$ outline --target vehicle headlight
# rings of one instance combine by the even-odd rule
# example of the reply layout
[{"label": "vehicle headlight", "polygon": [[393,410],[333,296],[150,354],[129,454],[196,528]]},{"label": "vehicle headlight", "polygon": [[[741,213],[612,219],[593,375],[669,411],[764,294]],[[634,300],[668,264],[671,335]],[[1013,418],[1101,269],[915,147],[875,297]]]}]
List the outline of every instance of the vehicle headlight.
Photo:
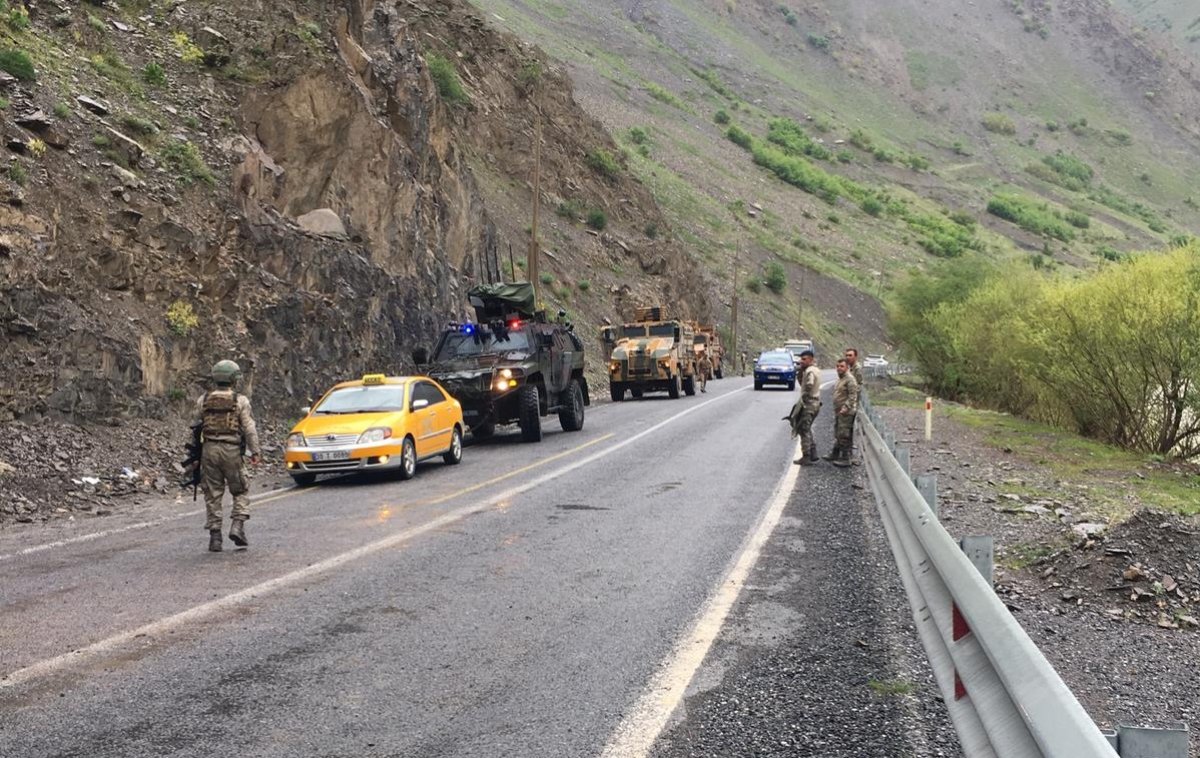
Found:
[{"label": "vehicle headlight", "polygon": [[499,376],[504,379],[511,379],[513,376],[513,370],[506,368],[499,371]]},{"label": "vehicle headlight", "polygon": [[388,439],[392,437],[392,430],[389,428],[371,428],[362,433],[358,439],[359,444],[379,442]]},{"label": "vehicle headlight", "polygon": [[303,447],[307,445],[305,436],[301,433],[293,433],[288,436],[285,447],[289,449]]}]

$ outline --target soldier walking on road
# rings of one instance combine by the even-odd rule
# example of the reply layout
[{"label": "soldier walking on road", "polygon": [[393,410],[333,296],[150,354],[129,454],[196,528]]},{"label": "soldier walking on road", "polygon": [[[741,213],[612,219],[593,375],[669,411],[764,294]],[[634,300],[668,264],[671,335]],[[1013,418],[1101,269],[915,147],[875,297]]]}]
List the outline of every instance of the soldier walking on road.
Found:
[{"label": "soldier walking on road", "polygon": [[838,379],[833,392],[833,401],[835,414],[835,447],[831,455],[835,466],[848,468],[851,464],[850,455],[853,442],[854,422],[858,404],[858,384],[850,371],[848,362],[843,358],[837,362]]},{"label": "soldier walking on road", "polygon": [[787,418],[792,426],[792,437],[801,439],[802,455],[793,463],[803,466],[813,465],[819,462],[815,442],[812,435],[812,426],[821,409],[820,392],[820,371],[814,364],[815,358],[813,351],[805,350],[800,355],[801,362],[800,395]]},{"label": "soldier walking on road", "polygon": [[700,393],[705,393],[707,383],[713,370],[713,365],[706,350],[700,354],[700,358],[697,364],[697,378],[699,382]]},{"label": "soldier walking on road", "polygon": [[742,351],[739,356],[740,376],[746,376],[747,356],[746,352]]},{"label": "soldier walking on road", "polygon": [[248,546],[244,524],[249,517],[249,505],[247,475],[243,459],[244,451],[249,450],[251,463],[257,466],[261,455],[261,448],[249,400],[235,391],[234,386],[241,375],[240,367],[234,361],[222,360],[212,368],[212,379],[217,388],[200,397],[196,404],[194,422],[202,426],[203,444],[201,459],[201,473],[207,513],[205,527],[210,533],[209,551],[222,551],[222,501],[227,486],[233,497],[229,538],[239,547]]}]

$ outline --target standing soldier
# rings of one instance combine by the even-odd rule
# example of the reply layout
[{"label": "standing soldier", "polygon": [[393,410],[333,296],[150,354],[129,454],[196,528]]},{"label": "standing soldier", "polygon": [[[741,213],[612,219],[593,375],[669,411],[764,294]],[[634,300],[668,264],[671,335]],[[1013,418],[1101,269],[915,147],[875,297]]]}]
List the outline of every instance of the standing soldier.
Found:
[{"label": "standing soldier", "polygon": [[700,387],[700,392],[705,394],[707,382],[713,369],[713,365],[707,351],[702,351],[697,366],[697,377]]},{"label": "standing soldier", "polygon": [[802,455],[793,463],[803,466],[813,465],[819,462],[815,442],[812,435],[812,426],[821,409],[820,392],[820,371],[814,364],[815,358],[813,351],[805,350],[800,355],[801,362],[800,395],[787,418],[791,422],[793,438],[797,437],[801,438]]},{"label": "standing soldier", "polygon": [[742,351],[739,356],[740,364],[740,376],[746,376],[747,356],[746,352]]},{"label": "standing soldier", "polygon": [[197,400],[194,422],[201,425],[203,437],[201,464],[202,486],[205,496],[207,514],[205,527],[210,533],[209,551],[222,551],[222,501],[227,486],[233,497],[229,538],[239,547],[248,546],[243,523],[249,518],[248,484],[243,459],[244,450],[250,450],[250,463],[257,465],[262,453],[249,399],[235,391],[234,386],[242,374],[238,364],[230,360],[222,360],[212,368],[212,380],[217,387]]},{"label": "standing soldier", "polygon": [[833,399],[835,414],[835,448],[831,455],[834,466],[847,467],[851,466],[850,455],[853,439],[854,423],[858,400],[858,385],[850,369],[848,361],[844,359],[837,361],[838,379],[833,392]]},{"label": "standing soldier", "polygon": [[859,355],[856,348],[851,347],[844,350],[844,357],[848,365],[850,371],[857,383],[860,391],[864,386],[864,379],[862,369],[858,362]]}]

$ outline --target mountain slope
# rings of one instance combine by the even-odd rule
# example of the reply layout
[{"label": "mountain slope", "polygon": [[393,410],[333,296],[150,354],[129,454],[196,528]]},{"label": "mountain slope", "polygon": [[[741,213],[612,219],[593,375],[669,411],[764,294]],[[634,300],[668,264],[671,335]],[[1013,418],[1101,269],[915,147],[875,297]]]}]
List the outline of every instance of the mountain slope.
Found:
[{"label": "mountain slope", "polygon": [[[1127,251],[1156,247],[1200,227],[1194,188],[1200,173],[1200,83],[1193,62],[1139,34],[1134,23],[1100,0],[1029,1],[973,0],[812,2],[631,0],[605,2],[477,0],[495,25],[512,30],[571,63],[583,104],[624,140],[634,172],[654,191],[678,235],[710,273],[710,285],[729,303],[734,249],[746,248],[744,280],[759,290],[742,292],[751,340],[766,345],[803,328],[823,341],[859,339],[876,346],[886,341],[875,297],[902,271],[972,247],[994,257],[1027,257],[1039,267],[1089,268]],[[794,142],[786,168],[774,153],[789,149],[766,141],[777,118],[791,119],[817,148]],[[725,116],[759,147],[753,155],[728,141]],[[765,286],[782,265],[787,281],[778,295]],[[821,198],[815,185],[838,187],[832,202]],[[965,233],[944,225],[947,219],[959,221]],[[961,245],[942,244],[956,235]]]}]

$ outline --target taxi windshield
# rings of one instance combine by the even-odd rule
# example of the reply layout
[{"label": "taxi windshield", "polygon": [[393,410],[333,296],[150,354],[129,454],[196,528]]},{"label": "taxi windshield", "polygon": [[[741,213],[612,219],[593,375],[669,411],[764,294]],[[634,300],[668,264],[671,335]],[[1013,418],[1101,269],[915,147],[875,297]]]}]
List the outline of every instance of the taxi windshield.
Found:
[{"label": "taxi windshield", "polygon": [[441,362],[469,356],[499,354],[517,351],[530,352],[527,332],[520,331],[509,331],[504,339],[497,339],[493,333],[481,331],[469,334],[457,332],[447,334],[440,345],[434,361]]},{"label": "taxi windshield", "polygon": [[404,410],[405,385],[381,385],[348,387],[335,390],[326,396],[313,410],[314,415],[335,415],[365,413],[389,413]]}]

